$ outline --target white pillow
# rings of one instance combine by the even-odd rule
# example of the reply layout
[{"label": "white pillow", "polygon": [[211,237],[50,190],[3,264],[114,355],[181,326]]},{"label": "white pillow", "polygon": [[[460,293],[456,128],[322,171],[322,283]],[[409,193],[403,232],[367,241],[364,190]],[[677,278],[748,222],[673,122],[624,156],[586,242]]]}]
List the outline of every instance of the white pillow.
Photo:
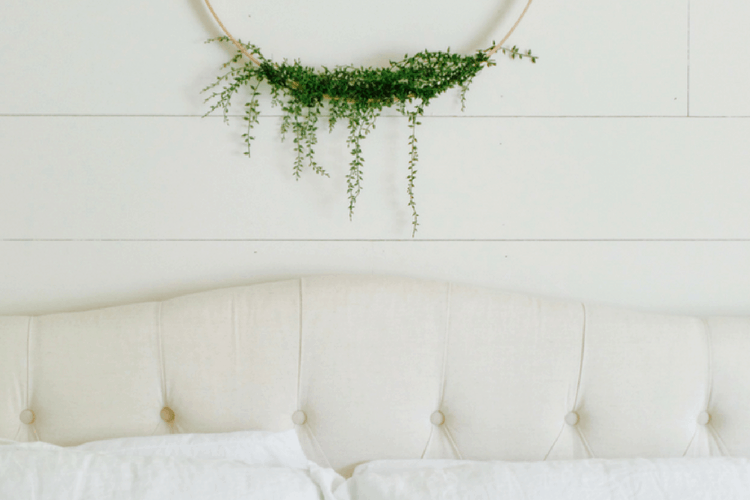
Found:
[{"label": "white pillow", "polygon": [[134,456],[169,456],[189,458],[238,460],[247,464],[308,469],[308,461],[301,447],[296,431],[292,429],[284,432],[252,431],[208,434],[174,434],[155,436],[122,438],[90,442],[79,446],[68,448],[73,450]]},{"label": "white pillow", "polygon": [[133,456],[87,452],[40,443],[32,443],[27,446],[0,446],[0,499],[69,500],[109,499],[170,500],[204,500],[208,499],[235,500],[266,500],[270,499],[319,500],[322,493],[307,471],[292,468],[251,465],[235,460],[199,459],[194,458],[149,456]]},{"label": "white pillow", "polygon": [[352,500],[363,498],[370,500],[472,499],[537,500],[725,500],[750,498],[750,461],[743,458],[715,458],[636,459],[608,460],[595,459],[587,460],[536,462],[486,462],[443,460],[387,460],[371,462],[357,467],[349,480],[335,492],[338,500]]}]

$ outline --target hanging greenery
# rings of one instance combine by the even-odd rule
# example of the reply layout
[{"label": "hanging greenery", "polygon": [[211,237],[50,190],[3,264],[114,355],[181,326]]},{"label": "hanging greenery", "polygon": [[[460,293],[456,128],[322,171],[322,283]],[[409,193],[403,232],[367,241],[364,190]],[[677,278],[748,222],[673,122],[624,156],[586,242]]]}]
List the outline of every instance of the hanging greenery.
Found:
[{"label": "hanging greenery", "polygon": [[261,84],[269,85],[272,105],[282,109],[281,135],[283,141],[288,134],[292,134],[295,154],[293,174],[298,180],[305,166],[321,176],[330,176],[316,160],[315,151],[320,116],[327,110],[329,131],[340,121],[346,121],[348,129],[347,145],[352,157],[346,177],[350,220],[362,188],[364,159],[362,155],[362,142],[375,127],[375,122],[385,108],[395,108],[406,118],[410,132],[407,189],[412,216],[412,238],[419,224],[414,194],[414,183],[417,171],[418,153],[416,130],[425,109],[436,96],[458,86],[463,110],[467,90],[474,77],[485,67],[496,65],[490,56],[499,51],[514,59],[528,58],[533,63],[538,58],[529,51],[522,52],[515,46],[508,48],[498,44],[469,56],[449,52],[421,52],[380,68],[345,66],[315,68],[301,65],[300,61],[278,63],[265,58],[258,47],[235,39],[228,33],[207,0],[207,5],[227,36],[212,39],[208,41],[233,43],[238,51],[222,68],[222,74],[202,92],[212,92],[205,100],[212,105],[206,115],[221,109],[227,122],[232,99],[244,88],[249,89],[249,99],[246,103],[244,117],[248,128],[243,137],[247,147],[245,154],[250,157],[253,127],[259,123],[259,89]]}]

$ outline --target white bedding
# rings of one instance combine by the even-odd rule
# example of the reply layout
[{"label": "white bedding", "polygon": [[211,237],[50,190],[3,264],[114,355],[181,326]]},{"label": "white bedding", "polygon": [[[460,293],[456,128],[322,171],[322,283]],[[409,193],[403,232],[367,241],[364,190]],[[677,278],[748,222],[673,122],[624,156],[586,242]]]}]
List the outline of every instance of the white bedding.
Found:
[{"label": "white bedding", "polygon": [[731,500],[750,499],[750,463],[744,458],[717,458],[702,458],[595,460],[528,462],[489,462],[438,460],[388,460],[371,462],[357,467],[353,475],[336,493],[337,500],[450,500],[694,500]]},{"label": "white bedding", "polygon": [[323,495],[316,481],[320,481],[328,491],[327,498],[339,477],[333,471],[319,468],[306,459],[294,430],[278,433],[251,431],[215,434],[176,434],[161,436],[126,438],[92,442],[67,448],[40,442],[30,443],[2,442],[0,448],[0,500],[78,500],[121,499],[156,500],[181,499],[261,500],[274,499],[319,500]]},{"label": "white bedding", "polygon": [[20,448],[9,446],[0,446],[0,500],[98,500],[102,499],[155,500],[205,500],[210,499],[233,500],[266,500],[270,499],[317,500],[321,498],[320,490],[307,471],[292,468],[249,465],[237,460],[150,456],[125,456],[64,449],[40,443],[35,446]]},{"label": "white bedding", "polygon": [[117,439],[87,443],[81,446],[64,448],[45,443],[0,443],[0,500],[86,500],[90,499],[187,500],[209,499],[234,500],[274,499],[317,500],[715,500],[750,500],[750,460],[742,458],[702,458],[591,460],[527,462],[448,460],[379,460],[359,465],[347,481],[332,470],[320,467],[306,459],[294,430],[280,433],[248,431],[218,434],[189,434]]},{"label": "white bedding", "polygon": [[304,469],[308,469],[308,460],[301,447],[296,431],[293,429],[283,432],[252,431],[206,434],[173,434],[157,436],[124,438],[95,441],[71,448],[75,450],[93,452],[134,456],[165,456],[206,459],[220,459],[237,460],[250,465],[258,465]]}]

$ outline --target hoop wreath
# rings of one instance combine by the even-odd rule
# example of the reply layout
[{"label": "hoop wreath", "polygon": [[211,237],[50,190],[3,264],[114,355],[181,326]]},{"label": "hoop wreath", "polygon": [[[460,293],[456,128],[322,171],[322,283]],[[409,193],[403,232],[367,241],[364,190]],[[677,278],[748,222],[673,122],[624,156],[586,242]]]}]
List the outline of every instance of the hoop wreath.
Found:
[{"label": "hoop wreath", "polygon": [[272,105],[282,108],[281,140],[289,133],[293,134],[295,156],[293,174],[298,179],[306,165],[318,174],[329,177],[328,173],[316,161],[314,148],[317,143],[318,122],[324,107],[328,112],[328,125],[331,130],[338,121],[346,121],[349,132],[347,143],[351,158],[346,176],[350,221],[362,186],[364,160],[360,144],[375,127],[375,122],[384,108],[396,108],[407,120],[410,131],[407,185],[408,205],[412,210],[412,238],[417,233],[418,219],[414,194],[414,182],[417,171],[418,154],[416,131],[420,118],[432,99],[450,89],[460,87],[463,111],[467,90],[474,77],[485,67],[496,65],[491,57],[500,51],[512,58],[527,59],[536,63],[537,55],[502,45],[508,40],[528,11],[533,0],[528,0],[521,14],[506,35],[497,43],[472,55],[425,51],[378,68],[343,66],[316,68],[304,66],[298,61],[278,63],[264,57],[259,48],[252,44],[243,42],[231,35],[216,13],[209,0],[203,0],[225,36],[209,40],[232,43],[238,52],[222,67],[223,73],[202,92],[213,91],[205,100],[212,103],[207,115],[220,108],[227,122],[232,99],[243,87],[249,88],[250,99],[245,104],[244,118],[248,131],[242,135],[247,148],[245,155],[250,156],[253,127],[259,123],[260,110],[258,98],[262,82],[269,85]]}]

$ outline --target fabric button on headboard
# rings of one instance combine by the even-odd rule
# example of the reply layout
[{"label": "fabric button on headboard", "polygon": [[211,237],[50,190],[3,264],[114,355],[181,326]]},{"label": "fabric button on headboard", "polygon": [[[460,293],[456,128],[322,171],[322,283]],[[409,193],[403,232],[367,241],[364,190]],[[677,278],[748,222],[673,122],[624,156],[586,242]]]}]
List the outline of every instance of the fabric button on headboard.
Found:
[{"label": "fabric button on headboard", "polygon": [[0,438],[71,445],[97,439],[176,432],[219,432],[246,429],[284,430],[296,427],[309,456],[348,475],[357,463],[378,458],[450,458],[528,460],[593,457],[750,455],[750,318],[702,318],[655,315],[447,283],[374,276],[322,276],[210,291],[164,301],[120,306],[99,310],[32,317],[0,317]]}]

